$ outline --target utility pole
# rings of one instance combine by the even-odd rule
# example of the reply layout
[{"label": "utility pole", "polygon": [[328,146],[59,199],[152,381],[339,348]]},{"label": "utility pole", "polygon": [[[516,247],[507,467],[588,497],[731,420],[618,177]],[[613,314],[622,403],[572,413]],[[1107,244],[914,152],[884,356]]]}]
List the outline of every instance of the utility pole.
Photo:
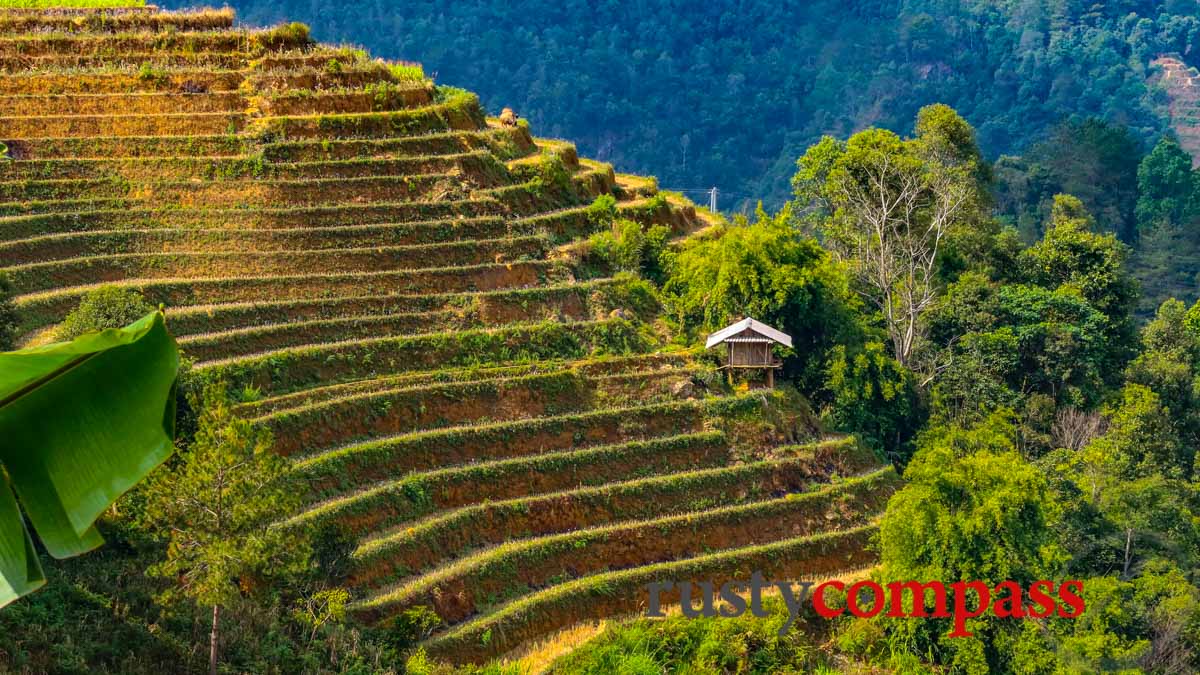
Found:
[{"label": "utility pole", "polygon": [[709,202],[709,210],[714,213],[717,213],[717,205],[718,189],[714,185],[709,192],[710,199]]}]

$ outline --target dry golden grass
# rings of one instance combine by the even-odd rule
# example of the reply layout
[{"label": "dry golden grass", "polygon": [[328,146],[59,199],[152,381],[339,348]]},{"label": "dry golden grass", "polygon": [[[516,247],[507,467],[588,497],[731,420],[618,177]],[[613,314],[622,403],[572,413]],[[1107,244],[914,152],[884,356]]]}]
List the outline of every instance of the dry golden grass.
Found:
[{"label": "dry golden grass", "polygon": [[[542,675],[550,670],[557,661],[602,635],[608,628],[634,621],[654,621],[638,614],[597,621],[588,621],[568,627],[544,639],[508,653],[496,661],[506,667],[515,667],[525,675]],[[851,570],[834,576],[814,579],[815,583],[836,579],[846,582],[854,582],[867,578],[877,566],[869,566]],[[678,604],[663,608],[664,618],[678,616],[683,612]],[[779,597],[779,590],[773,587],[762,593],[765,598]],[[871,670],[855,670],[846,672],[863,673],[875,672]]]}]

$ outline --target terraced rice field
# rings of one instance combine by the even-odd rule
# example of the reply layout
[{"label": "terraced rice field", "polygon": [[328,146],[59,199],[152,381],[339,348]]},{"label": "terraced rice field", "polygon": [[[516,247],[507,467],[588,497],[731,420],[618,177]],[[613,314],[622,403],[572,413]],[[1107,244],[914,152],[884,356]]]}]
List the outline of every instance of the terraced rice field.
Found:
[{"label": "terraced rice field", "polygon": [[132,288],[167,308],[168,323],[200,376],[228,381],[244,416],[268,427],[309,487],[305,508],[279,524],[344,543],[348,562],[337,580],[354,593],[353,616],[368,624],[386,626],[401,614],[424,606],[444,622],[425,642],[432,654],[457,661],[479,661],[513,650],[583,620],[638,612],[644,584],[656,578],[730,578],[758,569],[771,576],[824,577],[871,563],[866,540],[898,478],[875,457],[846,439],[788,446],[785,432],[750,433],[774,398],[726,392],[695,352],[665,349],[655,312],[629,278],[581,273],[572,246],[612,220],[592,205],[609,194],[620,217],[669,226],[678,238],[709,224],[688,202],[658,194],[652,180],[617,175],[606,165],[579,159],[570,143],[535,139],[524,125],[506,126],[486,117],[475,95],[429,83],[411,67],[374,61],[352,50],[312,44],[303,29],[236,29],[231,11],[165,12],[140,10],[0,10],[0,134],[8,153],[0,165],[0,270],[16,285],[25,343],[42,343],[88,291],[107,283]]},{"label": "terraced rice field", "polygon": [[1161,70],[1156,80],[1166,91],[1169,103],[1168,109],[1172,128],[1179,140],[1181,147],[1192,155],[1194,165],[1200,165],[1200,72],[1196,68],[1187,66],[1182,60],[1172,56],[1162,56],[1152,61],[1152,65],[1156,66]]}]

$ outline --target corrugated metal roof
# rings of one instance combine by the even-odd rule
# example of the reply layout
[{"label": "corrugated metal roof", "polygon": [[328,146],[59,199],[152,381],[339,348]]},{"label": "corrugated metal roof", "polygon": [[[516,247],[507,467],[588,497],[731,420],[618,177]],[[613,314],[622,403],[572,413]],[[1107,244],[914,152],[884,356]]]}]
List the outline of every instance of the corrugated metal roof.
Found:
[{"label": "corrugated metal roof", "polygon": [[741,332],[748,329],[775,342],[789,347],[793,345],[791,337],[786,334],[747,316],[742,320],[709,335],[706,342],[706,348],[710,348],[727,340]]}]

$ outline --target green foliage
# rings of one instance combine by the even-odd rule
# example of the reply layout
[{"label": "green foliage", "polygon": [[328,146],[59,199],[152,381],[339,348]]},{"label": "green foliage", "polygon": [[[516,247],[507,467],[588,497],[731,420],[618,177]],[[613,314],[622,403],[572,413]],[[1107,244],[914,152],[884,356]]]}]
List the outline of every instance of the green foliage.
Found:
[{"label": "green foliage", "polygon": [[747,614],[736,619],[718,618],[689,618],[678,616],[655,622],[639,621],[620,624],[555,663],[549,672],[585,675],[606,675],[611,673],[644,674],[698,672],[790,673],[815,672],[813,668],[832,668],[828,655],[817,649],[818,627],[816,620],[805,626],[795,625],[782,636],[778,633],[787,620],[787,611],[780,598],[767,598],[762,607],[770,614],[764,619]]},{"label": "green foliage", "polygon": [[0,458],[0,607],[40,587],[45,582],[29,531],[36,531],[43,548],[56,559],[77,556],[104,543],[94,524],[103,512],[172,453],[175,382],[179,361],[178,352],[160,313],[151,313],[128,327],[86,335],[71,342],[13,352],[0,352],[0,433],[6,440]]},{"label": "green foliage", "polygon": [[[969,428],[937,427],[921,434],[916,452],[904,475],[908,482],[891,500],[880,529],[881,581],[978,580],[993,587],[1001,581],[1014,580],[1026,587],[1035,580],[1056,578],[1067,558],[1065,550],[1056,542],[1056,526],[1062,511],[1045,477],[1016,452],[1016,429],[1009,414],[1000,412]],[[949,638],[951,619],[906,620],[881,619],[891,645],[900,650],[926,656],[961,673],[1013,672],[1011,644],[1020,637],[1022,623],[989,616],[967,620],[966,627],[976,636]]]},{"label": "green foliage", "polygon": [[1198,184],[1192,170],[1192,159],[1175,140],[1164,137],[1149,154],[1144,157],[1138,167],[1138,197],[1136,205],[1136,220],[1139,233],[1148,232],[1154,228],[1187,222],[1194,215],[1198,206],[1196,192]]},{"label": "green foliage", "polygon": [[13,300],[14,290],[6,275],[0,274],[0,352],[16,349],[16,342],[20,325],[20,317],[16,306]]},{"label": "green foliage", "polygon": [[70,340],[89,332],[128,325],[153,309],[137,291],[114,286],[105,286],[89,292],[85,295],[76,309],[69,313],[57,330],[56,337],[60,340]]},{"label": "green foliage", "polygon": [[617,206],[616,199],[611,195],[605,194],[596,198],[586,209],[586,217],[590,224],[597,229],[610,227],[613,223],[617,214]]},{"label": "green foliage", "polygon": [[705,334],[749,315],[793,336],[795,358],[785,362],[791,372],[806,380],[805,390],[815,390],[821,381],[826,351],[839,342],[854,338],[860,330],[852,313],[853,300],[849,296],[844,278],[815,240],[799,234],[792,224],[792,211],[787,207],[771,218],[760,210],[756,222],[727,226],[708,237],[687,239],[676,253],[669,255],[664,293],[670,311],[682,327]]},{"label": "green foliage", "polygon": [[[639,273],[652,280],[660,280],[662,276],[660,260],[671,232],[666,226],[656,225],[645,228],[637,222],[627,219],[617,219],[612,224],[611,229],[595,233],[589,240],[589,255],[609,268],[618,271]],[[594,203],[588,210],[588,219],[604,219],[603,211]]]},{"label": "green foliage", "polygon": [[823,241],[845,264],[851,273],[854,289],[869,301],[890,340],[893,357],[903,366],[926,374],[934,368],[928,361],[926,318],[942,286],[940,262],[945,252],[943,246],[955,231],[966,229],[983,218],[988,172],[981,160],[971,127],[952,110],[940,104],[923,108],[918,115],[916,136],[906,140],[889,131],[873,128],[854,134],[844,143],[826,140],[813,146],[800,158],[793,184],[799,207],[812,209],[811,222]]},{"label": "green foliage", "polygon": [[170,542],[168,560],[150,571],[156,575],[177,580],[181,587],[163,597],[170,603],[179,591],[200,605],[215,606],[230,604],[240,595],[238,580],[246,583],[255,576],[266,578],[294,571],[305,564],[307,552],[304,543],[269,526],[299,506],[299,493],[288,484],[288,462],[271,451],[272,437],[269,431],[233,415],[223,386],[211,383],[191,405],[200,412],[197,432],[191,445],[180,451],[172,467],[154,474],[145,491],[146,506],[144,516],[146,524]]},{"label": "green foliage", "polygon": [[951,345],[946,351],[947,367],[941,372],[933,388],[936,417],[968,423],[998,407],[1010,407],[1020,411],[1027,443],[1044,450],[1049,441],[1035,438],[1048,433],[1052,419],[1046,419],[1045,406],[1071,405],[1081,407],[1093,406],[1103,394],[1110,356],[1105,338],[1106,318],[1073,291],[1022,284],[998,284],[969,273],[950,287],[944,300],[930,319],[934,338]]},{"label": "green foliage", "polygon": [[437,628],[443,624],[442,619],[430,607],[422,605],[405,610],[398,615],[392,622],[389,628],[388,637],[391,643],[399,650],[407,650],[426,638]]},{"label": "green foliage", "polygon": [[860,348],[849,349],[844,345],[836,345],[831,351],[828,361],[825,386],[830,398],[827,420],[833,428],[855,433],[873,447],[886,448],[897,461],[903,462],[911,452],[909,445],[922,421],[915,384],[912,374],[887,355],[884,345],[879,342],[868,342]]},{"label": "green foliage", "polygon": [[252,33],[253,44],[260,49],[269,50],[279,50],[287,48],[303,48],[311,45],[310,30],[307,25],[297,22],[292,22],[279,25],[269,30]]},{"label": "green foliage", "polygon": [[394,64],[389,64],[388,68],[391,75],[396,81],[405,82],[423,82],[427,79],[421,64],[415,63],[398,63]]},{"label": "green foliage", "polygon": [[1080,200],[1068,195],[1056,195],[1054,201],[1050,224],[1042,241],[1028,248],[1022,255],[1020,261],[1022,274],[1032,282],[1049,289],[1064,289],[1076,292],[1107,317],[1108,324],[1104,332],[1111,358],[1108,372],[1118,371],[1133,349],[1134,334],[1131,313],[1137,300],[1137,287],[1125,267],[1128,249],[1112,235],[1102,235],[1091,231],[1092,219]]},{"label": "green foliage", "polygon": [[[1147,569],[1144,574],[1131,581],[1105,576],[1089,578],[1084,581],[1083,597],[1089,609],[1077,620],[1056,622],[1054,629],[1059,641],[1058,652],[1067,672],[1079,673],[1098,672],[1189,672],[1193,667],[1189,660],[1189,645],[1195,645],[1200,624],[1200,592],[1190,584],[1182,570],[1161,560]],[[1152,640],[1145,636],[1158,635],[1160,640]]]},{"label": "green foliage", "polygon": [[[199,411],[198,429],[191,444],[179,452],[176,462],[167,470],[156,472],[144,490],[143,525],[168,542],[166,559],[148,568],[149,575],[175,580],[160,596],[160,601],[170,606],[185,598],[199,606],[213,607],[212,641],[218,641],[218,610],[240,605],[243,595],[261,589],[265,580],[293,577],[308,568],[309,542],[271,525],[300,506],[301,495],[289,482],[289,462],[271,451],[272,437],[268,430],[234,416],[223,385],[209,384],[191,405]],[[212,656],[214,669],[217,656],[215,650]]]},{"label": "green foliage", "polygon": [[1082,120],[1068,120],[1058,124],[1020,157],[1000,157],[996,166],[998,212],[1018,228],[1026,242],[1041,239],[1056,195],[1065,193],[1078,197],[1089,212],[1095,214],[1104,231],[1116,233],[1124,242],[1136,241],[1135,204],[1138,198],[1138,162],[1143,157],[1142,143],[1132,129],[1089,116]]},{"label": "green foliage", "polygon": [[889,579],[981,580],[993,584],[1009,579],[1027,582],[1050,577],[1063,564],[1062,551],[1054,548],[1053,530],[1059,511],[1045,478],[1016,452],[1016,430],[1010,413],[998,412],[972,427],[936,427],[926,431],[918,439],[917,450],[904,475],[909,484],[895,496],[881,527],[881,553],[884,572]]},{"label": "green foliage", "polygon": [[1183,444],[1176,430],[1176,420],[1156,393],[1144,386],[1136,384],[1128,384],[1120,391],[1120,398],[1105,410],[1110,425],[1108,432],[1093,443],[1088,450],[1101,458],[1113,468],[1116,480],[1129,480],[1158,474],[1177,478],[1191,475],[1195,448]]}]

